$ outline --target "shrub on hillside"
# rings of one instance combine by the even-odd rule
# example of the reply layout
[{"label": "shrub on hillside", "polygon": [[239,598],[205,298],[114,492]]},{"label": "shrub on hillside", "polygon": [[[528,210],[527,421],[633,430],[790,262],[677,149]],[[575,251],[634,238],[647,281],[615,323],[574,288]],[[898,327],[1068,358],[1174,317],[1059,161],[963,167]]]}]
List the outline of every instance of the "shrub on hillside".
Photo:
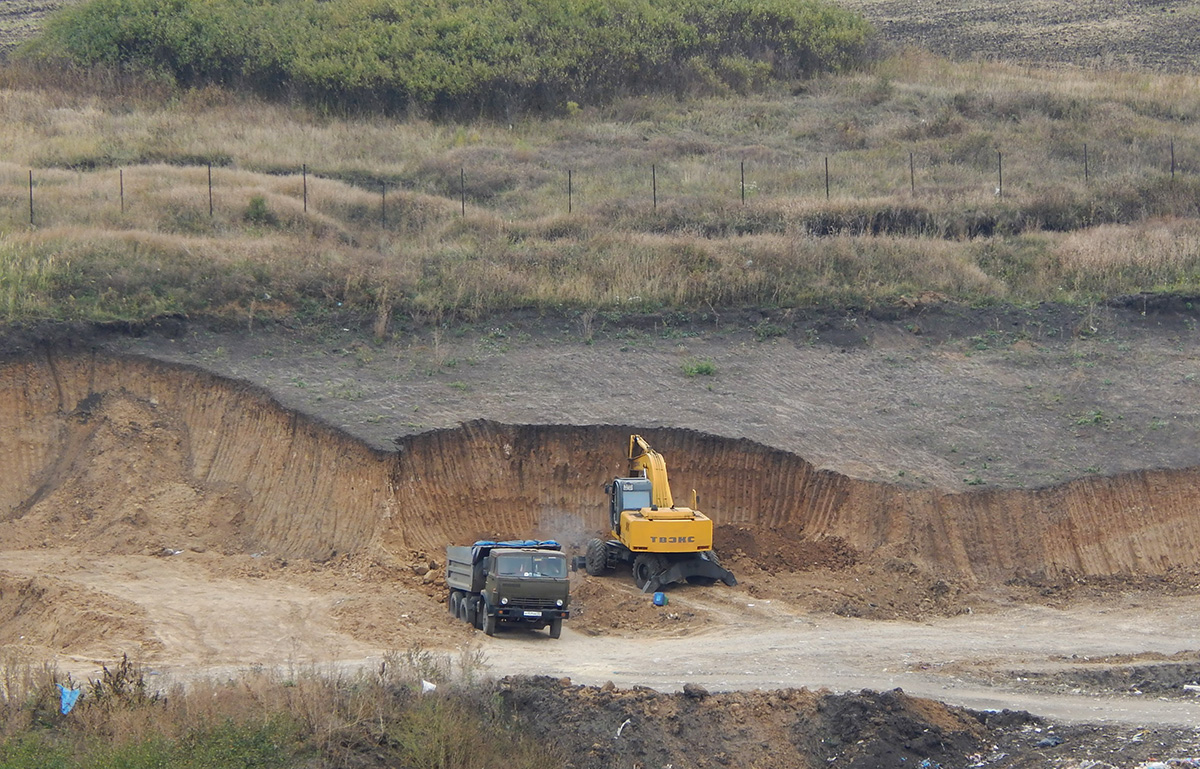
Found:
[{"label": "shrub on hillside", "polygon": [[156,72],[183,84],[224,83],[276,94],[297,94],[328,107],[395,111],[413,107],[436,114],[507,114],[516,110],[559,111],[569,102],[594,103],[621,93],[726,89],[744,91],[769,81],[846,68],[862,58],[871,29],[861,17],[818,0],[385,0],[282,0],[266,3],[253,0],[90,0],[62,11],[23,52],[33,58],[65,60],[82,66],[107,65]]}]

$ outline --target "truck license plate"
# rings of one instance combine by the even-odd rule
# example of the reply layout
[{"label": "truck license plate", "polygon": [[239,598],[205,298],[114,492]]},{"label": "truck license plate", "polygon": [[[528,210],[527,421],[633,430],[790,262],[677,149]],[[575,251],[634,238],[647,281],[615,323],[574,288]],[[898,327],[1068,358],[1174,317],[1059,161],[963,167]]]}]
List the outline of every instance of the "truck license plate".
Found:
[{"label": "truck license plate", "polygon": [[539,611],[529,611],[527,610],[522,613],[526,617],[530,617],[537,618],[542,616],[542,613]]}]

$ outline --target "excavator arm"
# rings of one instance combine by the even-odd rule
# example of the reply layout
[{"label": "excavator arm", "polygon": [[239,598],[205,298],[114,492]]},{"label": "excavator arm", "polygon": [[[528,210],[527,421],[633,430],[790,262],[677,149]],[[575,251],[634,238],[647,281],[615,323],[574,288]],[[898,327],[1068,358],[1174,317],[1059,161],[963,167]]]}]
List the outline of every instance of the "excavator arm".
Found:
[{"label": "excavator arm", "polygon": [[651,448],[641,435],[631,435],[628,454],[630,474],[633,477],[645,477],[651,481],[653,506],[666,509],[674,507],[665,461],[661,454]]}]

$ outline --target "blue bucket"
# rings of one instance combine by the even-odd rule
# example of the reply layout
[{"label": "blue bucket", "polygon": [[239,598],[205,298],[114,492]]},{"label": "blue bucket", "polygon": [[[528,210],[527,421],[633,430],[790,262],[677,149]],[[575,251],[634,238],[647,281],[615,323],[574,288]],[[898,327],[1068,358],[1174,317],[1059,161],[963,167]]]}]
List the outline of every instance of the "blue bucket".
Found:
[{"label": "blue bucket", "polygon": [[653,594],[653,604],[656,606],[665,606],[668,602],[667,595],[663,592],[660,591]]}]

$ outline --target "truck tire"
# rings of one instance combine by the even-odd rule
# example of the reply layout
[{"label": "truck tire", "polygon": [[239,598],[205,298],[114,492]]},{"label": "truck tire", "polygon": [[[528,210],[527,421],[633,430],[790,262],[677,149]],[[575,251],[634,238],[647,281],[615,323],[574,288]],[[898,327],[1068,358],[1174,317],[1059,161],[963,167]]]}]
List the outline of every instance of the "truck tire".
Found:
[{"label": "truck tire", "polygon": [[665,560],[661,555],[650,553],[642,553],[636,557],[632,567],[632,571],[636,586],[640,589],[645,590],[646,586],[657,576],[666,570],[667,565]]},{"label": "truck tire", "polygon": [[486,615],[483,621],[483,630],[487,636],[495,636],[496,624],[497,624],[495,615]]},{"label": "truck tire", "polygon": [[555,618],[550,621],[549,628],[549,636],[554,639],[558,639],[560,637],[562,628],[562,618]]},{"label": "truck tire", "polygon": [[585,562],[585,568],[588,575],[592,576],[599,576],[608,570],[607,547],[606,543],[602,540],[593,538],[588,541],[586,549]]},{"label": "truck tire", "polygon": [[474,627],[479,630],[483,630],[483,622],[486,615],[486,608],[482,598],[476,595],[473,600],[475,615]]},{"label": "truck tire", "polygon": [[473,597],[468,597],[464,604],[466,622],[474,628],[477,626],[477,607],[478,605],[476,597],[472,596]]},{"label": "truck tire", "polygon": [[461,601],[462,593],[457,590],[451,590],[447,601],[449,612],[453,617],[457,618],[459,602]]}]

